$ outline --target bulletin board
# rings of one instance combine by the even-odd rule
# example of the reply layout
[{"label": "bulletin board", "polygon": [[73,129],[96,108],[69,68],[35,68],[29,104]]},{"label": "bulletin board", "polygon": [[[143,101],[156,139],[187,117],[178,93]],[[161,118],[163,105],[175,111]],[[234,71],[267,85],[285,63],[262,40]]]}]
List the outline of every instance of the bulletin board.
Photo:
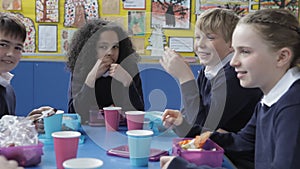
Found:
[{"label": "bulletin board", "polygon": [[[189,57],[195,57],[194,52],[188,47],[183,48],[179,46],[185,41],[192,45],[193,44],[194,26],[197,14],[206,9],[212,7],[221,7],[234,9],[238,14],[243,15],[261,8],[276,7],[276,4],[269,1],[250,0],[247,2],[240,0],[231,1],[227,3],[223,1],[217,2],[213,0],[119,0],[0,0],[0,12],[10,12],[15,13],[25,21],[25,25],[29,27],[27,31],[29,39],[26,40],[25,52],[23,54],[23,59],[43,59],[64,60],[67,48],[73,34],[86,20],[99,17],[114,21],[123,26],[128,32],[137,51],[142,57],[159,58],[164,46],[177,46],[181,55]],[[299,17],[299,5],[297,0],[289,8]]]}]

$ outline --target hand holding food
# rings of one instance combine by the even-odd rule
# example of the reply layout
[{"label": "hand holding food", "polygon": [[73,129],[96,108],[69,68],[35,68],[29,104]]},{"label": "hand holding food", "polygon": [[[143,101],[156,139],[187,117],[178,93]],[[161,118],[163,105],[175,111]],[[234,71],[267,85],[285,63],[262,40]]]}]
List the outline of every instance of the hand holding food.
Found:
[{"label": "hand holding food", "polygon": [[183,118],[181,112],[177,110],[166,109],[163,114],[162,117],[163,125],[168,128],[168,127],[172,127],[170,126],[174,125],[178,126],[182,124],[183,120]]},{"label": "hand holding food", "polygon": [[180,148],[182,148],[186,150],[190,150],[195,149],[202,150],[203,146],[209,138],[212,132],[205,132],[200,135],[201,136],[197,136],[193,139],[180,141],[178,144],[182,147]]}]

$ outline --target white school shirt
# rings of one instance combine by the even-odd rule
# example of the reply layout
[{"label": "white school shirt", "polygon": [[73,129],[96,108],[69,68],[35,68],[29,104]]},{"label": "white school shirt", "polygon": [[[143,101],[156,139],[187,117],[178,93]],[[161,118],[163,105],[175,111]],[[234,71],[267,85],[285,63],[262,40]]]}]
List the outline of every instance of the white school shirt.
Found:
[{"label": "white school shirt", "polygon": [[14,75],[8,72],[0,74],[0,85],[3,85],[1,86],[6,87],[10,84],[11,80],[14,76]]},{"label": "white school shirt", "polygon": [[290,68],[285,74],[270,91],[267,95],[264,95],[261,101],[261,104],[264,104],[270,107],[275,103],[287,92],[294,82],[300,79],[300,68],[298,67],[292,67],[294,68]]},{"label": "white school shirt", "polygon": [[204,74],[205,72],[205,77],[210,80],[216,76],[217,74],[223,67],[225,65],[229,62],[230,62],[233,56],[233,53],[230,53],[232,54],[227,55],[224,59],[211,69],[209,70],[208,71],[205,67]]}]

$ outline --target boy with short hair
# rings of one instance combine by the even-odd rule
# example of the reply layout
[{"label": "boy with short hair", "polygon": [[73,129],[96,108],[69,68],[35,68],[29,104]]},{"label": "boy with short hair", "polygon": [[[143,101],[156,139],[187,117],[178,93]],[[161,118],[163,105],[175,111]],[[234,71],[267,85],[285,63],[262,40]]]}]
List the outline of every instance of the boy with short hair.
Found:
[{"label": "boy with short hair", "polygon": [[0,13],[0,118],[5,115],[15,115],[16,100],[14,90],[11,85],[10,82],[13,77],[9,72],[15,68],[19,62],[22,56],[23,44],[26,38],[26,28],[22,22],[17,18],[11,14],[7,13]]},{"label": "boy with short hair", "polygon": [[[201,133],[203,126],[211,130],[221,128],[227,131],[236,132],[240,130],[248,121],[251,117],[256,104],[261,98],[262,94],[259,89],[246,89],[240,86],[236,73],[229,63],[233,55],[233,49],[231,45],[231,37],[239,18],[233,11],[219,8],[205,10],[198,18],[195,27],[195,37],[194,50],[203,66],[199,72],[196,85],[194,77],[190,69],[181,56],[171,49],[167,48],[162,59],[160,61],[161,65],[171,74],[178,79],[181,86],[184,106],[183,113],[185,116],[184,120],[175,121],[175,131],[182,136],[194,136]],[[181,115],[180,112],[169,114],[169,110],[165,110],[164,117],[170,117],[164,122],[167,124],[170,119],[170,125],[174,124],[171,117]],[[191,130],[187,127],[188,123],[196,125]]]},{"label": "boy with short hair", "polygon": [[[10,82],[13,77],[13,75],[9,72],[15,68],[18,64],[20,60],[22,55],[23,45],[25,41],[27,33],[26,28],[22,22],[22,21],[17,18],[14,14],[10,13],[4,13],[0,12],[0,118],[5,115],[15,115],[16,101],[15,93],[13,88],[10,83]],[[37,109],[32,110],[28,115],[34,119],[41,115],[41,112],[53,108],[48,106],[44,106]]]}]

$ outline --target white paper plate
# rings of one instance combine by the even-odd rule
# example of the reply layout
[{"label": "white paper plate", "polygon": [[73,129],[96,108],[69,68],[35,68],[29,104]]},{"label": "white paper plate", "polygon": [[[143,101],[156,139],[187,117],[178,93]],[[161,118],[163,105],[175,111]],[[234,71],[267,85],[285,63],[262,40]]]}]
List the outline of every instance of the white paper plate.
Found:
[{"label": "white paper plate", "polygon": [[95,158],[72,158],[74,159],[70,159],[63,162],[63,167],[66,169],[100,169],[103,164],[103,161]]}]

